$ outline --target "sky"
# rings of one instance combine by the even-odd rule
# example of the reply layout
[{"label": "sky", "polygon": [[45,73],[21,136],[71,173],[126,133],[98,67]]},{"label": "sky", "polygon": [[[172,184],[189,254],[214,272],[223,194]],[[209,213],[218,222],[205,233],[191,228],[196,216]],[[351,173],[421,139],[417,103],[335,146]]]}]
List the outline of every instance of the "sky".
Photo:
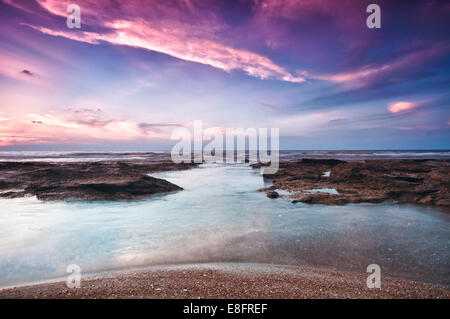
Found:
[{"label": "sky", "polygon": [[[449,1],[311,0],[179,0],[130,0],[126,1],[88,0],[0,0],[0,150],[169,150],[177,141],[171,140],[172,131],[180,127],[191,128],[194,121],[201,120],[204,128],[280,128],[280,149],[450,149],[450,5]],[[379,4],[381,11],[381,28],[368,28],[366,7],[371,3]],[[66,8],[71,2],[81,7],[81,28],[68,28]]]}]

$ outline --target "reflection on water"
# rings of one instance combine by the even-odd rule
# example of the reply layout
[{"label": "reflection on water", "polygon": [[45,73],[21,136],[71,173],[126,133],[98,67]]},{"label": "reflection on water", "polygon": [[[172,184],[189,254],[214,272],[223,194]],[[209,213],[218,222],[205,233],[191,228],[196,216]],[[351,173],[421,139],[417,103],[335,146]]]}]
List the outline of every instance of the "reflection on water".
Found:
[{"label": "reflection on water", "polygon": [[0,286],[29,282],[64,276],[67,265],[74,263],[80,265],[84,272],[158,264],[230,261],[319,265],[329,268],[364,272],[368,264],[376,263],[381,266],[382,274],[450,285],[450,226],[448,216],[434,210],[405,205],[359,205],[333,206],[294,204],[285,199],[270,199],[257,189],[267,186],[260,175],[245,165],[204,165],[193,170],[153,174],[183,187],[185,191],[145,200],[114,202],[40,202],[33,198],[0,200]]}]

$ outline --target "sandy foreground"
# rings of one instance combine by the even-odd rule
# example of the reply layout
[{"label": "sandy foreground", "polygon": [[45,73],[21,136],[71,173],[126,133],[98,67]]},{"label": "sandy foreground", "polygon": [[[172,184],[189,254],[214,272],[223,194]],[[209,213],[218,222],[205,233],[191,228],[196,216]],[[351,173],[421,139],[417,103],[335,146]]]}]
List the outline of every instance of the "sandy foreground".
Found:
[{"label": "sandy foreground", "polygon": [[448,299],[450,295],[450,290],[445,287],[406,280],[381,277],[381,289],[368,289],[366,285],[366,279],[369,274],[343,272],[307,267],[257,264],[219,263],[204,264],[165,266],[157,266],[144,269],[105,273],[98,275],[83,276],[81,282],[81,288],[67,288],[65,281],[52,282],[33,285],[1,289],[0,298],[443,298]]}]

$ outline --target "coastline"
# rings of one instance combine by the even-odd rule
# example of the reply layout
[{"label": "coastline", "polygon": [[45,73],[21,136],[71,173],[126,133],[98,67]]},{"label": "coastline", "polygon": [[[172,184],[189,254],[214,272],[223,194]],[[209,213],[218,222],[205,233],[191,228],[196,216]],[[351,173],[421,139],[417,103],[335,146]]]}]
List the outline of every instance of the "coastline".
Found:
[{"label": "coastline", "polygon": [[[80,290],[68,290],[62,277],[57,281],[41,282],[23,286],[0,288],[0,298],[219,298],[450,298],[448,287],[429,283],[420,278],[415,282],[400,276],[395,278],[382,277],[382,290],[369,290],[366,286],[367,274],[332,270],[314,266],[292,266],[271,264],[285,262],[270,260],[247,260],[237,265],[212,258],[208,264],[197,264],[197,260],[190,261],[185,265],[153,266],[136,270],[125,268],[102,272],[97,275],[88,275],[82,280],[87,286]],[[436,199],[421,204],[434,209],[438,208],[447,213],[448,203],[448,182],[444,177],[449,168],[449,160],[408,159],[370,160],[349,162],[333,159],[314,159],[295,158],[281,162],[280,170],[272,180],[273,186],[265,189],[268,193],[286,189],[290,191],[317,188],[336,187],[341,197],[330,194],[307,194],[311,200],[295,205],[283,200],[277,201],[266,200],[276,205],[285,202],[292,206],[302,207],[303,203],[337,205],[368,202],[375,204],[385,202],[376,199],[385,195],[389,187],[394,188],[399,185],[404,189],[416,186],[423,179],[425,186],[431,185],[441,194],[444,205],[436,205]],[[142,198],[140,192],[156,181],[168,181],[151,177],[150,183],[136,190],[129,189],[130,184],[152,172],[182,171],[196,166],[188,164],[182,165],[172,163],[166,157],[156,160],[113,160],[97,162],[66,162],[62,163],[28,162],[0,162],[0,172],[6,172],[0,181],[0,190],[13,186],[16,180],[23,184],[11,189],[18,189],[28,183],[27,189],[42,192],[37,198],[44,202],[56,200],[130,200]],[[124,192],[129,195],[116,197],[113,193],[95,194],[87,185],[106,183],[112,185],[120,184],[125,185]],[[386,191],[380,188],[370,194],[375,200],[359,200],[358,196],[367,196],[363,189],[373,190],[373,186],[387,187]],[[417,205],[414,198],[405,197],[389,203],[397,204],[406,203]],[[91,197],[73,196],[76,185],[83,185],[82,193]],[[20,197],[24,195],[20,191],[8,194],[0,193],[0,197],[7,198]],[[352,187],[358,188],[359,192],[343,194],[351,200],[343,199],[342,185],[347,191]],[[151,191],[143,197],[166,193],[171,189],[160,188],[161,191]],[[392,167],[400,168],[400,172],[385,176]],[[283,194],[278,197],[287,197],[294,203],[300,198]],[[182,190],[177,185],[173,184],[173,190]],[[246,262],[260,262],[268,264],[250,264]],[[408,192],[421,197],[419,192]],[[384,179],[391,181],[387,185],[383,183]],[[328,176],[322,175],[329,170]],[[67,186],[72,189],[67,193]],[[371,186],[369,180],[375,181]],[[51,193],[47,188],[51,186]]]},{"label": "coastline", "polygon": [[[438,208],[450,213],[450,184],[448,180],[450,173],[450,159],[364,159],[357,161],[348,161],[338,158],[311,158],[298,156],[282,158],[277,173],[263,175],[266,180],[271,182],[272,186],[260,189],[270,198],[286,197],[294,203],[300,202],[310,204],[341,205],[352,203],[390,203],[394,204],[407,203]],[[161,194],[182,190],[182,188],[165,180],[147,176],[151,173],[190,169],[199,165],[191,163],[174,164],[171,160],[169,154],[160,154],[154,159],[115,160],[76,162],[42,162],[0,161],[0,198],[15,198],[32,195],[43,201],[60,200],[130,200],[146,198]],[[261,169],[268,164],[256,163],[248,165],[255,169]]]},{"label": "coastline", "polygon": [[317,267],[262,264],[232,263],[207,263],[182,265],[154,266],[136,270],[126,270],[83,276],[81,282],[81,288],[67,288],[65,281],[50,282],[18,287],[0,289],[0,298],[23,299],[45,298],[50,299],[71,298],[78,299],[131,298],[135,299],[148,298],[164,299],[169,298],[220,298],[273,298],[277,299],[328,298],[422,298],[450,299],[450,290],[446,287],[420,282],[386,277],[382,277],[381,284],[381,289],[369,289],[366,285],[367,274],[337,271]]}]

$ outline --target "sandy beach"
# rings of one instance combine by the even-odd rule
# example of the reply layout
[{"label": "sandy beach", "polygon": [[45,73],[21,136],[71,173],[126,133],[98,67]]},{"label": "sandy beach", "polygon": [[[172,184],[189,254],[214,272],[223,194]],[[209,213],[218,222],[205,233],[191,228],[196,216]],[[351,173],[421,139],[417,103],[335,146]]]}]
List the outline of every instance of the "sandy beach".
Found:
[{"label": "sandy beach", "polygon": [[446,298],[450,298],[450,290],[442,286],[390,278],[382,278],[381,289],[368,289],[366,285],[367,274],[334,271],[320,268],[278,265],[235,263],[210,263],[199,264],[164,266],[158,266],[142,269],[107,273],[82,277],[81,288],[67,288],[66,282],[62,281],[10,288],[0,290],[0,298],[139,298],[295,298]]}]

